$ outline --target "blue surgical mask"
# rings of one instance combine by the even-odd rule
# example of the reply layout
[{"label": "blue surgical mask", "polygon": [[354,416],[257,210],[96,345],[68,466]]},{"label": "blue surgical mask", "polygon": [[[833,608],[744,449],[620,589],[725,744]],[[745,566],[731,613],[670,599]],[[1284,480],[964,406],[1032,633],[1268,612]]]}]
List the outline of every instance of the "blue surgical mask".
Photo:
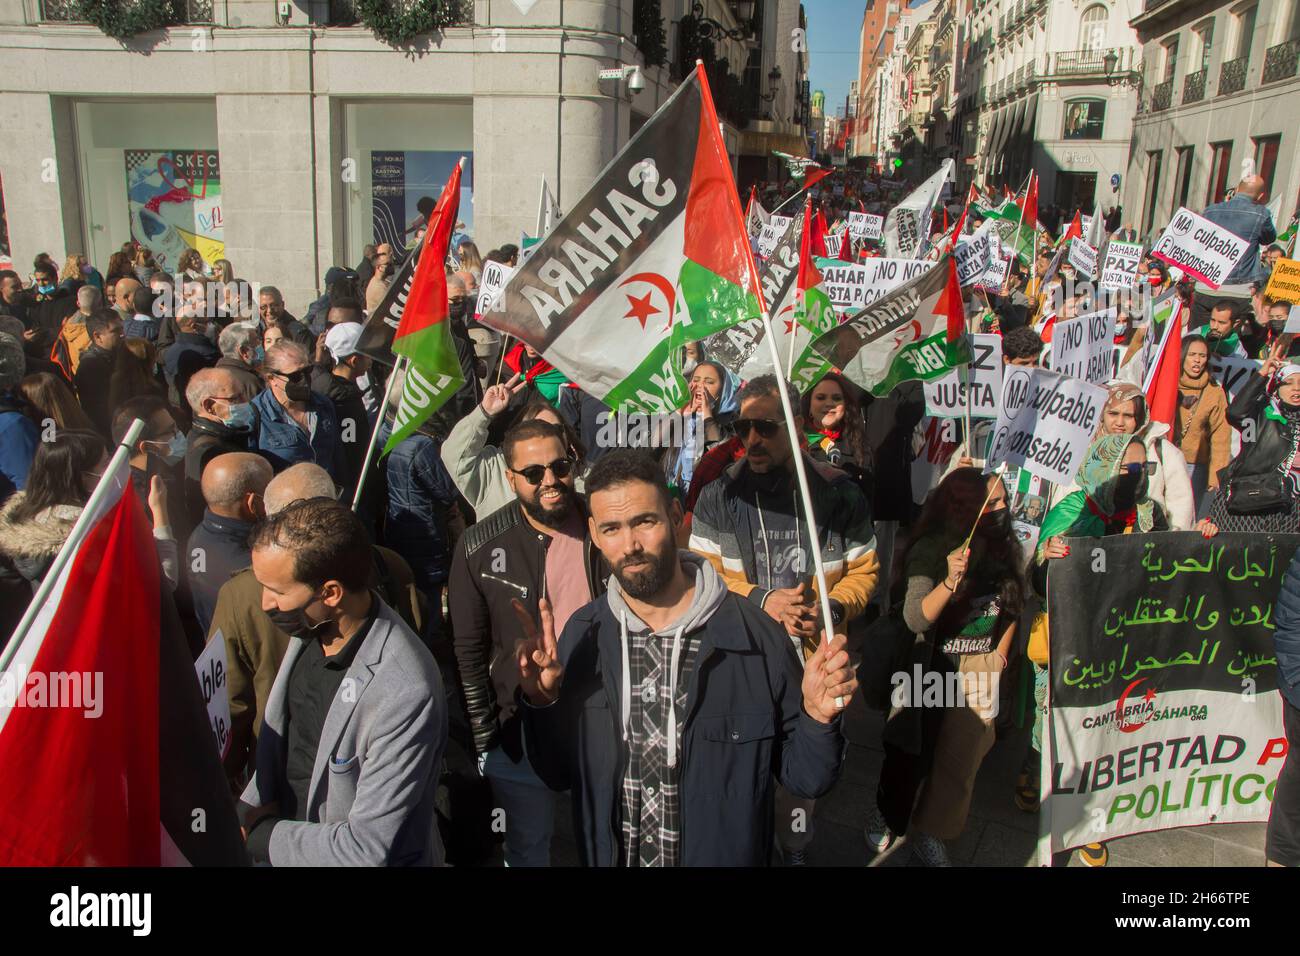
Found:
[{"label": "blue surgical mask", "polygon": [[43,295],[51,295],[55,290],[55,286],[51,284],[47,285],[42,285],[38,286],[38,292]]},{"label": "blue surgical mask", "polygon": [[229,404],[228,414],[223,422],[227,427],[237,431],[251,431],[256,422],[256,414],[251,404],[247,403]]},{"label": "blue surgical mask", "polygon": [[187,437],[183,432],[177,431],[169,441],[167,451],[160,456],[169,465],[173,465],[180,461],[184,457],[187,446]]},{"label": "blue surgical mask", "polygon": [[264,361],[265,355],[265,351],[262,345],[256,345],[253,354],[250,364],[254,366],[260,366]]}]

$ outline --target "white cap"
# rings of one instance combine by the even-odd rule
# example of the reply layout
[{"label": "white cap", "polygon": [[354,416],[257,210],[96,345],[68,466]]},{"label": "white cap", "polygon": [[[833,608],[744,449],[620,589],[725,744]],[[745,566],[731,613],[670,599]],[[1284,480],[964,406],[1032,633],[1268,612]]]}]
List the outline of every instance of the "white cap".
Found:
[{"label": "white cap", "polygon": [[326,334],[325,344],[335,361],[339,362],[357,352],[357,344],[364,327],[358,322],[346,322],[333,325]]}]

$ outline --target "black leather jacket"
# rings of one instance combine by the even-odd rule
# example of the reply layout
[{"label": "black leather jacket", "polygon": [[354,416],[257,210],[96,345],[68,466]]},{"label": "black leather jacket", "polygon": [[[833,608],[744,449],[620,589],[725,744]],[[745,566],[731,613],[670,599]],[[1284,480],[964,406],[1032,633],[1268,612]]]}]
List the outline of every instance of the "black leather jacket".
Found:
[{"label": "black leather jacket", "polygon": [[1262,376],[1255,374],[1242,387],[1228,407],[1227,419],[1234,428],[1242,430],[1245,422],[1252,421],[1256,439],[1252,444],[1243,442],[1241,452],[1221,474],[1221,484],[1230,501],[1232,484],[1244,478],[1272,474],[1281,482],[1280,462],[1292,453],[1292,445],[1288,424],[1273,417],[1268,412],[1269,396],[1266,389],[1267,382]]},{"label": "black leather jacket", "polygon": [[[469,528],[457,544],[449,572],[448,595],[455,654],[477,753],[484,753],[500,746],[516,761],[524,754],[515,709],[515,691],[519,683],[518,665],[514,657],[516,641],[525,638],[510,602],[518,598],[537,621],[538,603],[544,591],[546,552],[552,539],[534,529],[525,518],[521,504],[515,500]],[[603,594],[609,571],[595,546],[588,541],[584,570],[593,598]]]}]

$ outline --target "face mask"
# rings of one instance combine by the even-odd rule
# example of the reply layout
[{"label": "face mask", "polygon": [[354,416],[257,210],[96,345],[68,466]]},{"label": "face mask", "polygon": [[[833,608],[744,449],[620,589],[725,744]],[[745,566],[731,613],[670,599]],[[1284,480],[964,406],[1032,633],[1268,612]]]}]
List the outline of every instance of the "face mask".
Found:
[{"label": "face mask", "polygon": [[222,423],[230,429],[238,431],[251,431],[256,421],[256,414],[251,404],[247,403],[241,403],[237,404],[231,403],[228,408],[227,418],[222,419]]},{"label": "face mask", "polygon": [[43,295],[49,295],[53,293],[55,289],[55,285],[49,284],[47,285],[42,285],[38,286],[38,292]]},{"label": "face mask", "polygon": [[303,403],[309,401],[311,394],[310,384],[305,382],[289,381],[285,385],[285,393],[288,400],[297,403]]},{"label": "face mask", "polygon": [[979,518],[977,526],[980,533],[989,536],[1005,535],[1010,526],[1010,513],[1008,509],[1004,508],[991,512],[986,512]]},{"label": "face mask", "polygon": [[251,356],[250,364],[257,367],[263,363],[265,356],[265,352],[262,345],[258,345],[254,347],[252,358]]},{"label": "face mask", "polygon": [[1148,275],[1148,281],[1151,285],[1156,286],[1161,285],[1163,280],[1160,276],[1156,275]]},{"label": "face mask", "polygon": [[1121,475],[1116,480],[1114,503],[1117,509],[1126,510],[1133,507],[1136,503],[1140,494],[1144,489],[1145,475]]},{"label": "face mask", "polygon": [[316,600],[314,596],[300,608],[288,610],[273,609],[265,612],[275,626],[291,637],[301,639],[308,639],[313,637],[329,624],[329,620],[314,624],[306,615],[306,608]]},{"label": "face mask", "polygon": [[1129,326],[1128,322],[1117,322],[1115,328],[1115,333],[1118,337],[1127,334]]},{"label": "face mask", "polygon": [[1271,319],[1268,323],[1269,328],[1273,334],[1275,336],[1283,334],[1286,323],[1286,319],[1275,321]]},{"label": "face mask", "polygon": [[167,451],[159,455],[168,465],[174,465],[184,457],[187,446],[187,436],[178,430],[168,443]]}]

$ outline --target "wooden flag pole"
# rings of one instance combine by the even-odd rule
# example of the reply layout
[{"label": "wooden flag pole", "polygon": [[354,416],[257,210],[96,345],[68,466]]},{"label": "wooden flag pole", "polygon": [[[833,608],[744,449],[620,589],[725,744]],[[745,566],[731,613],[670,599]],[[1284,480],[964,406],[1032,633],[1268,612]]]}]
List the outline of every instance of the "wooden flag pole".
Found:
[{"label": "wooden flag pole", "polygon": [[399,354],[388,380],[375,425],[372,431],[355,493],[351,505],[351,511],[357,512],[370,467],[373,463],[379,436],[386,418],[386,414],[392,399],[396,384],[401,380],[410,363],[408,356]]}]

